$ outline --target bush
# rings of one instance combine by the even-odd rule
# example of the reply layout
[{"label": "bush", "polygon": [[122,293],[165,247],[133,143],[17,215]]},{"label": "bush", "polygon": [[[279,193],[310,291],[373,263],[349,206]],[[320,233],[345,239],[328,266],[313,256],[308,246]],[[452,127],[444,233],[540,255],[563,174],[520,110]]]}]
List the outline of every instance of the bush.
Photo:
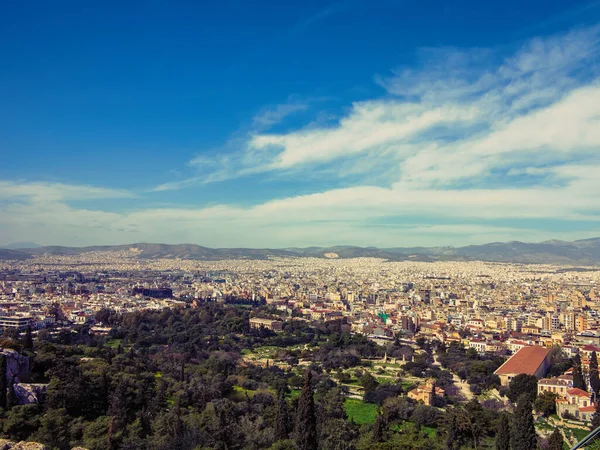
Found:
[{"label": "bush", "polygon": [[472,384],[468,386],[470,390],[474,395],[480,395],[482,392],[482,388],[477,384]]},{"label": "bush", "polygon": [[439,414],[437,409],[433,407],[424,405],[417,405],[414,410],[410,418],[410,420],[419,426],[431,426],[436,424]]}]

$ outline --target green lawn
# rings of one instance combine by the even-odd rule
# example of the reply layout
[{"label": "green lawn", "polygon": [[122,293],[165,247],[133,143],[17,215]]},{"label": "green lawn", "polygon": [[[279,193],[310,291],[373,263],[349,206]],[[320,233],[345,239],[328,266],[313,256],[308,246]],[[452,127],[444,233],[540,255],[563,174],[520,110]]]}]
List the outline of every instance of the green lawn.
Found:
[{"label": "green lawn", "polygon": [[357,424],[370,424],[374,423],[377,413],[377,405],[369,403],[364,403],[363,401],[356,399],[347,398],[345,401],[344,406],[349,419],[353,419]]},{"label": "green lawn", "polygon": [[108,339],[110,340],[106,341],[105,346],[111,348],[116,349],[121,344],[122,340],[123,339]]},{"label": "green lawn", "polygon": [[265,389],[251,390],[244,389],[242,386],[234,385],[232,389],[233,393],[228,397],[232,400],[237,401],[241,401],[246,399],[246,395],[251,398],[258,393],[263,393],[272,395],[276,395],[272,388]]},{"label": "green lawn", "polygon": [[591,431],[581,429],[573,428],[574,429],[570,429],[570,430],[577,439],[579,441],[583,440],[590,432]]},{"label": "green lawn", "polygon": [[402,383],[401,381],[401,386],[404,391],[407,391],[411,389],[415,384],[415,383],[407,381],[403,381]]},{"label": "green lawn", "polygon": [[293,399],[299,397],[301,393],[301,390],[297,389],[291,389],[289,395],[288,393],[289,398]]}]

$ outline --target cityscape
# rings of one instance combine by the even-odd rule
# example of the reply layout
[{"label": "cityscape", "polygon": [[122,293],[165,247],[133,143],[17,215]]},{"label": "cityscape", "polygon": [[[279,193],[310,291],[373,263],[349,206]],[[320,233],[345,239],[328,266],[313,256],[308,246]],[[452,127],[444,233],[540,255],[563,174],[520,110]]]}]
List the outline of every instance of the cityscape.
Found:
[{"label": "cityscape", "polygon": [[[204,261],[175,258],[142,258],[143,252],[132,246],[129,250],[77,252],[73,254],[39,253],[24,260],[4,260],[0,265],[0,323],[5,335],[20,342],[24,335],[45,342],[81,342],[110,349],[122,348],[126,341],[113,317],[150,312],[172,311],[188,315],[212,306],[245,313],[245,332],[276,341],[302,323],[302,327],[341,327],[342,333],[366,338],[373,345],[364,355],[355,350],[333,362],[319,354],[319,340],[303,345],[293,342],[243,347],[237,364],[296,376],[300,381],[307,367],[312,367],[336,385],[346,412],[353,422],[374,423],[377,419],[376,396],[382,396],[384,409],[391,399],[410,401],[435,411],[412,412],[407,423],[418,422],[432,433],[444,433],[429,416],[438,418],[439,412],[478,400],[496,413],[510,407],[516,378],[533,377],[537,437],[547,443],[556,429],[567,444],[575,444],[596,420],[598,379],[597,355],[600,350],[600,267],[473,261],[393,261],[367,257],[338,259],[329,252],[317,257],[271,257],[261,260],[240,259]],[[53,384],[32,382],[27,370],[29,356],[18,355],[10,346],[2,351],[8,363],[7,374],[15,405],[37,405],[44,401]],[[450,363],[449,349],[460,349],[464,358],[486,362],[488,373],[474,375],[464,363]],[[269,393],[246,382],[234,387],[232,392]],[[416,449],[437,446],[432,438]],[[332,336],[328,336],[322,345],[327,346]],[[399,448],[414,448],[398,442]],[[359,378],[355,366],[364,374]]]}]

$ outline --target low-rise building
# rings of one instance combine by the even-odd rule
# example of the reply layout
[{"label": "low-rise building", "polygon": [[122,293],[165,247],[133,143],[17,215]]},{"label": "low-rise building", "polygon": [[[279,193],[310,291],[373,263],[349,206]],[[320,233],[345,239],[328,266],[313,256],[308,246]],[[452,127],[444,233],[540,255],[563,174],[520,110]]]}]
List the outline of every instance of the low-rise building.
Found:
[{"label": "low-rise building", "polygon": [[550,349],[537,346],[528,346],[520,349],[495,371],[495,374],[499,376],[502,385],[507,386],[514,377],[521,374],[533,375],[541,379],[548,371],[550,364]]},{"label": "low-rise building", "polygon": [[567,391],[565,396],[556,400],[557,414],[561,417],[568,413],[577,420],[590,421],[595,411],[595,406],[591,398],[591,394],[578,388],[572,388]]},{"label": "low-rise building", "polygon": [[251,318],[249,322],[251,329],[258,329],[263,328],[278,332],[283,330],[283,322],[279,320],[268,319],[262,318]]}]

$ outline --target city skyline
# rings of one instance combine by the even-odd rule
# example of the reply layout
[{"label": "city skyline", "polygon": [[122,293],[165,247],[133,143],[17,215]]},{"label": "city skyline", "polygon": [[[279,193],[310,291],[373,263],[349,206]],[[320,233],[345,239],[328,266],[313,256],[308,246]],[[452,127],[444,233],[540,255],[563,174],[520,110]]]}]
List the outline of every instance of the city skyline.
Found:
[{"label": "city skyline", "polygon": [[[1,243],[31,241],[44,245],[110,245],[136,242],[193,243],[209,247],[273,248],[342,245],[398,247],[481,244],[498,241],[540,242],[549,239],[575,240],[600,236],[600,151],[600,2],[531,2],[525,7],[514,2],[492,5],[397,5],[384,1],[371,4],[349,0],[324,5],[318,2],[279,6],[264,2],[251,7],[231,3],[196,6],[166,2],[89,5],[70,3],[6,6],[0,36],[8,45],[0,51],[7,69],[0,73],[1,117],[0,216]],[[432,16],[428,10],[436,6],[441,14]]]}]

